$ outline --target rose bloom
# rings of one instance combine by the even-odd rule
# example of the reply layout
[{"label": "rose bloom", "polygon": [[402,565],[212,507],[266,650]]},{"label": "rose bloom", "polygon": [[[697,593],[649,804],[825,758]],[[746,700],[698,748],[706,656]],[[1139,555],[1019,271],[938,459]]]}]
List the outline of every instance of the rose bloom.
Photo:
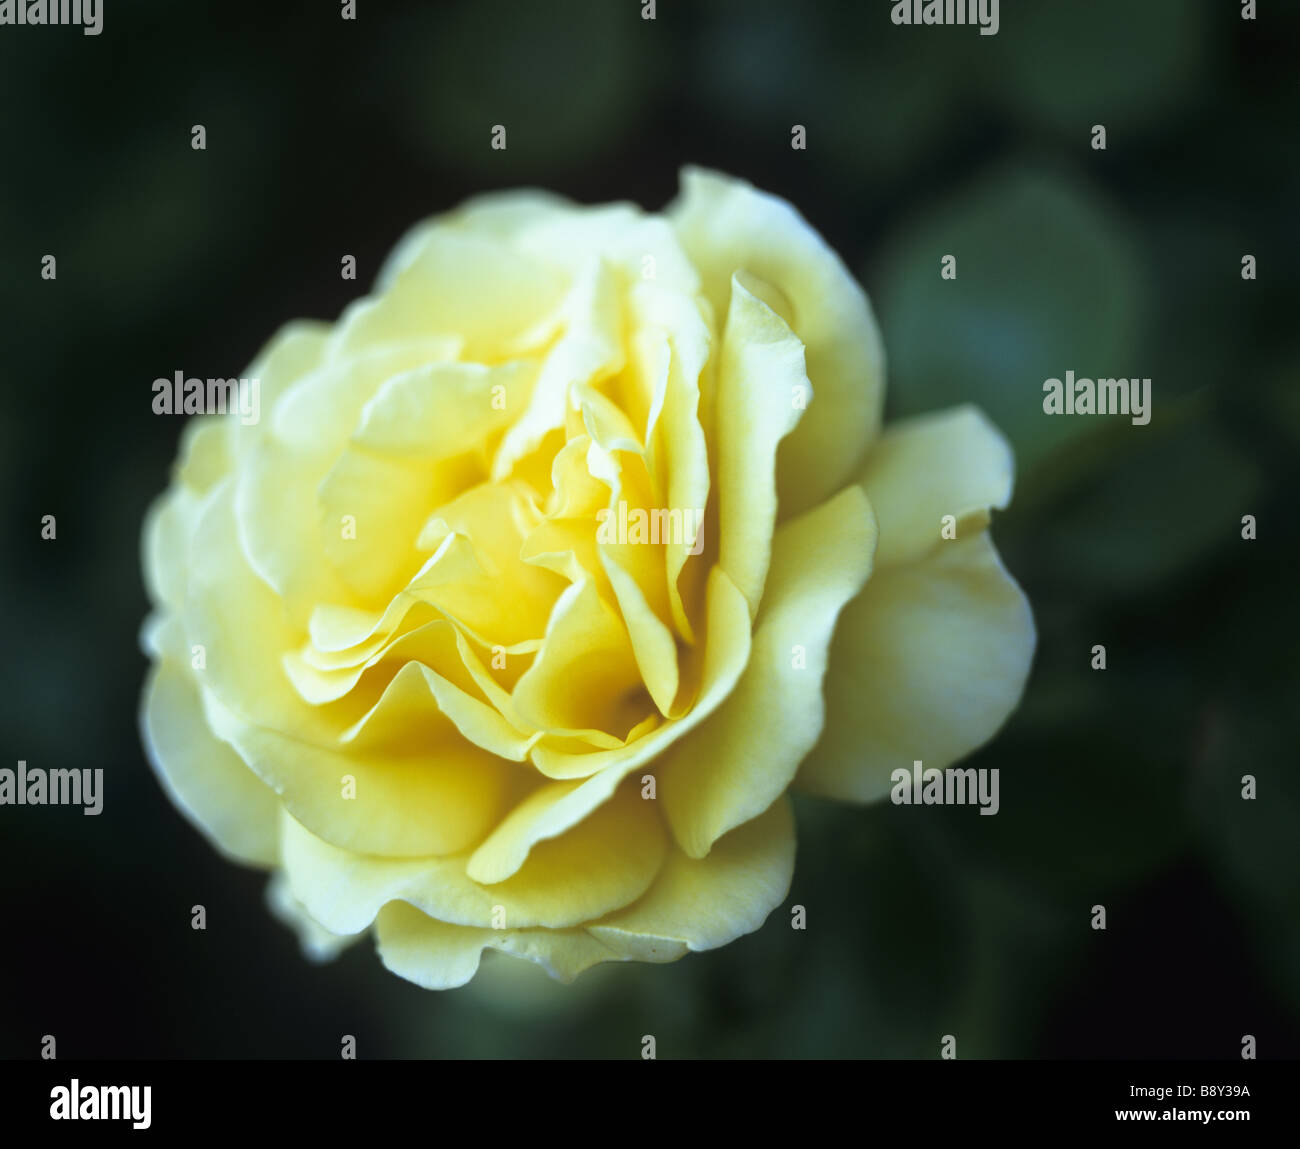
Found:
[{"label": "rose bloom", "polygon": [[755,931],[789,891],[796,848],[789,789],[860,803],[882,798],[897,767],[944,767],[990,738],[1019,700],[1035,641],[1030,609],[988,537],[990,510],[1007,504],[1014,470],[1007,442],[969,406],[880,430],[885,363],[867,297],[839,259],[791,206],[738,180],[691,168],[676,202],[658,216],[621,203],[587,208],[535,190],[486,196],[414,228],[391,255],[373,292],[332,323],[289,323],[246,374],[261,380],[261,422],[210,415],[187,424],[173,482],[146,519],[143,559],[154,609],[143,635],[152,664],[141,719],[151,761],[173,800],[228,857],[272,870],[271,903],[299,929],[307,952],[325,956],[372,927],[383,963],[409,981],[443,989],[468,982],[488,947],[534,961],[565,982],[602,960],[670,961]]}]

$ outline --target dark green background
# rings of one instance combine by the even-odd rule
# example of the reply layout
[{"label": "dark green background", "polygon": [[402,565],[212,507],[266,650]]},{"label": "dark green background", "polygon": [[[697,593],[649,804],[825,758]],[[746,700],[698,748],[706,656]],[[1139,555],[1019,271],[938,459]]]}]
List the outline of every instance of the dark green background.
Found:
[{"label": "dark green background", "polygon": [[[1300,1055],[1296,587],[1300,358],[1296,345],[1298,6],[1263,0],[1258,23],[1240,21],[1238,0],[1002,1],[1001,32],[891,26],[887,3],[671,3],[643,22],[638,1],[408,5],[359,0],[357,23],[342,23],[335,3],[106,3],[105,31],[0,27],[0,582],[4,643],[0,752],[4,766],[105,768],[106,812],[0,808],[0,1056],[36,1057],[42,1034],[56,1034],[60,1057],[334,1057],[348,1032],[364,1056],[639,1056],[641,1034],[656,1034],[659,1056],[937,1057],[941,1034],[957,1034],[959,1057],[1235,1057],[1249,1032],[1265,1058]],[[863,279],[876,305],[890,359],[889,416],[977,401],[1016,445],[1018,489],[994,536],[1035,607],[1040,643],[1024,706],[971,765],[1001,769],[1002,813],[801,803],[793,903],[808,908],[805,933],[780,908],[756,936],[670,966],[603,966],[562,988],[524,964],[492,959],[472,987],[440,996],[386,974],[366,941],[329,966],[310,966],[264,907],[264,876],[225,864],[169,805],[139,750],[140,518],[167,478],[182,422],[150,414],[155,376],[237,374],[285,319],[337,316],[409,224],[484,189],[535,183],[588,201],[668,202],[683,161],[734,172],[791,199]],[[1152,424],[1041,415],[1041,382],[1065,372],[1152,378]],[[339,279],[341,254],[358,256],[360,283]],[[1107,645],[1109,670],[1088,669],[1092,644]],[[493,123],[508,125],[507,151],[487,147]],[[43,514],[58,515],[58,541],[39,540]],[[1241,281],[1242,254],[1258,256],[1259,281]],[[959,256],[958,281],[938,278],[945,253]],[[58,255],[58,281],[38,277],[43,254]],[[1239,799],[1242,774],[1258,777],[1259,800]],[[1089,929],[1092,904],[1108,906],[1108,930]],[[207,932],[189,929],[193,903],[208,907]],[[190,150],[193,123],[207,126],[208,150]],[[1245,513],[1258,516],[1258,541],[1240,539]],[[794,123],[807,126],[808,150],[790,150]],[[1088,146],[1097,122],[1108,127],[1108,151]]]}]

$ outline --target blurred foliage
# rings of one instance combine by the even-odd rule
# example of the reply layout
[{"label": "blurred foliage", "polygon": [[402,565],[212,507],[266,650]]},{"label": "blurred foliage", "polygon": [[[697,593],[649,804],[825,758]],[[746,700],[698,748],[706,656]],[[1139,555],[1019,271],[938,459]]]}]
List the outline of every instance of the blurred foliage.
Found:
[{"label": "blurred foliage", "polygon": [[[1012,441],[1020,468],[1028,470],[1060,449],[1067,439],[1097,431],[1097,419],[1070,418],[1044,419],[1041,400],[1027,401],[1025,381],[1065,376],[1067,368],[1082,376],[1139,374],[1133,353],[1149,304],[1132,236],[1093,192],[1083,172],[1070,177],[1021,168],[983,177],[976,186],[949,193],[948,203],[922,206],[919,222],[902,228],[879,265],[877,298],[883,326],[888,334],[896,414],[918,413],[966,400],[982,407]],[[956,280],[940,279],[941,260],[950,253],[957,256]]]},{"label": "blurred foliage", "polygon": [[[1294,746],[1297,535],[1292,527],[1300,437],[1300,364],[1289,256],[1297,244],[1294,52],[1300,9],[1267,4],[1254,26],[1213,0],[1078,0],[1002,6],[1002,31],[893,28],[880,4],[659,3],[656,22],[640,19],[641,2],[361,4],[355,25],[305,0],[238,17],[225,4],[165,4],[109,5],[103,37],[25,28],[0,35],[0,310],[0,588],[5,606],[5,757],[108,772],[104,816],[0,817],[0,901],[9,924],[0,971],[12,994],[0,1027],[0,1056],[32,1056],[42,1033],[58,1033],[60,1056],[336,1056],[341,1033],[357,1034],[362,1057],[635,1057],[651,1032],[662,1056],[933,1057],[949,1032],[963,1057],[1234,1056],[1240,1033],[1257,1034],[1262,1056],[1300,1055],[1300,795]],[[408,224],[486,188],[538,183],[585,201],[667,202],[684,161],[731,171],[792,199],[865,282],[876,304],[890,361],[890,417],[976,401],[1016,447],[1018,493],[993,528],[1001,552],[1034,603],[1040,647],[1023,707],[969,765],[1002,770],[1002,813],[798,803],[800,852],[791,896],[756,936],[670,966],[601,967],[567,988],[495,954],[465,991],[429,995],[386,974],[365,942],[329,966],[309,966],[263,904],[264,877],[222,861],[171,809],[145,764],[137,738],[140,518],[166,480],[180,425],[149,414],[149,382],[176,369],[232,375],[287,318],[337,316]],[[1068,371],[1152,378],[1152,422],[1042,416],[1041,381]],[[361,284],[339,281],[341,253],[358,256]],[[43,253],[59,255],[58,281],[37,279]],[[38,540],[45,513],[58,514],[58,544]],[[1243,253],[1258,255],[1259,281],[1239,279]],[[195,902],[208,906],[208,932],[187,928]],[[191,124],[207,125],[208,151],[189,150]],[[1093,123],[1108,125],[1108,151],[1088,147]],[[508,150],[487,147],[495,123],[508,126]],[[808,127],[808,151],[788,147],[794,123]],[[1096,903],[1109,907],[1106,933],[1088,927]],[[1107,646],[1108,669],[1089,670],[1092,645]],[[1258,779],[1258,800],[1240,800],[1242,774]],[[793,904],[806,906],[807,931],[788,928]],[[1258,517],[1258,540],[1239,537],[1245,513]],[[940,257],[952,253],[959,278],[940,279]]]}]

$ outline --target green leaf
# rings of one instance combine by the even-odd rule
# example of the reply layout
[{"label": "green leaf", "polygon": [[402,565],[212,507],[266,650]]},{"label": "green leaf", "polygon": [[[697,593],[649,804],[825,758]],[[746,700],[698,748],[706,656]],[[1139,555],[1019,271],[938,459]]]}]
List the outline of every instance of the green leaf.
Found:
[{"label": "green leaf", "polygon": [[[1022,473],[1048,458],[1066,442],[1095,431],[1106,419],[1098,416],[1045,415],[1042,384],[1073,369],[1080,375],[1130,377],[1144,372],[1133,356],[1146,305],[1144,277],[1126,224],[1082,182],[1037,169],[1013,168],[997,172],[925,211],[882,261],[876,293],[890,365],[889,401],[895,414],[919,413],[967,401],[977,403],[1011,439]],[[950,254],[957,258],[957,279],[941,279],[941,259]]]}]

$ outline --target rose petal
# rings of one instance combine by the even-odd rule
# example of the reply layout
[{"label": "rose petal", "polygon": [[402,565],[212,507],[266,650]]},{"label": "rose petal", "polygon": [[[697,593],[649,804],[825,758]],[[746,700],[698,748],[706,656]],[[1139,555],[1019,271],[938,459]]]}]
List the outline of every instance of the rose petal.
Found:
[{"label": "rose petal", "polygon": [[416,544],[431,507],[437,507],[483,478],[482,470],[472,459],[462,458],[434,464],[420,460],[379,457],[359,447],[349,447],[335,462],[318,489],[320,546],[339,575],[363,602],[386,602],[403,587],[424,560]]},{"label": "rose petal", "polygon": [[552,429],[565,426],[571,387],[578,383],[600,380],[621,370],[625,361],[621,336],[622,313],[608,267],[600,260],[593,261],[578,278],[563,304],[563,333],[546,356],[525,407],[504,436],[492,465],[491,476],[495,481],[506,477],[519,460],[538,446]]},{"label": "rose petal", "polygon": [[[316,838],[286,815],[283,824],[283,859],[294,895],[323,927],[341,935],[366,928],[386,903],[401,899],[442,922],[490,929],[498,912],[509,929],[536,927],[563,928],[586,922],[636,901],[650,888],[662,866],[668,839],[654,803],[641,800],[638,790],[629,787],[564,835],[538,844],[522,867],[502,883],[483,885],[467,875],[466,856],[413,859],[386,859],[343,851]],[[599,867],[592,867],[592,858],[602,859]]]},{"label": "rose petal", "polygon": [[567,286],[562,274],[507,244],[486,236],[444,227],[433,219],[410,232],[384,269],[382,294],[365,298],[347,309],[333,331],[329,351],[334,359],[345,359],[371,348],[439,334],[463,340],[465,360],[485,363],[520,354],[547,338],[548,321],[561,306]]},{"label": "rose petal", "polygon": [[533,747],[533,760],[543,773],[558,779],[570,779],[542,787],[514,810],[480,846],[468,863],[470,876],[483,883],[505,880],[523,864],[534,844],[565,832],[606,801],[631,772],[654,761],[671,743],[710,716],[732,690],[749,657],[750,637],[748,613],[744,598],[721,570],[715,568],[710,579],[709,635],[705,649],[699,696],[694,707],[684,716],[629,739],[626,745],[608,750],[576,754],[539,744]]},{"label": "rose petal", "polygon": [[269,425],[268,414],[282,395],[300,379],[319,368],[324,361],[331,331],[330,324],[315,321],[295,320],[283,325],[268,342],[246,372],[248,378],[258,380],[259,423],[245,425],[240,419],[230,419],[232,434],[241,457],[246,449],[263,437],[263,429]]},{"label": "rose petal", "polygon": [[434,920],[405,902],[397,901],[385,906],[376,920],[377,947],[382,961],[389,970],[426,989],[450,989],[466,984],[477,972],[483,948],[492,948],[540,964],[553,977],[565,983],[599,962],[626,959],[581,929],[555,930],[511,930],[498,932],[448,924]]},{"label": "rose petal", "polygon": [[661,714],[669,715],[680,685],[676,643],[672,633],[649,603],[637,580],[622,567],[609,553],[601,552],[602,564],[615,594],[628,634],[641,678],[650,697]]},{"label": "rose petal", "polygon": [[513,693],[514,704],[524,720],[545,731],[563,731],[594,727],[620,737],[643,716],[644,708],[637,703],[642,684],[625,624],[608,604],[601,600],[593,582],[570,585],[557,601],[540,650],[529,669],[521,676]]},{"label": "rose petal", "polygon": [[435,460],[448,459],[464,453],[481,451],[485,440],[508,425],[515,411],[525,404],[538,371],[536,362],[517,360],[491,366],[474,363],[430,363],[390,377],[365,405],[351,440],[354,445],[379,454]]},{"label": "rose petal", "polygon": [[1008,442],[976,407],[964,406],[891,425],[874,445],[859,480],[870,499],[880,526],[880,544],[875,561],[881,567],[916,561],[932,548],[951,542],[941,537],[942,518],[950,514],[955,520],[957,538],[963,538],[989,524],[989,508],[1004,508],[1010,500],[1014,473],[1013,456]]},{"label": "rose petal", "polygon": [[312,961],[323,962],[332,960],[345,948],[359,938],[361,934],[337,935],[327,930],[310,915],[289,889],[289,882],[283,870],[277,870],[272,876],[266,891],[267,903],[273,915],[296,932],[304,955]]},{"label": "rose petal", "polygon": [[[708,444],[713,418],[703,397],[705,388],[711,388],[714,335],[698,301],[643,282],[632,292],[631,306],[640,335],[660,330],[667,336],[669,355],[661,402],[648,412],[645,439],[649,466],[666,509],[700,515],[716,513],[709,508],[711,482]],[[684,569],[696,567],[695,589],[703,589],[704,563],[694,539],[669,539],[663,556],[671,617],[677,631],[688,644],[696,641],[693,614],[703,603],[691,600],[691,588],[682,586]],[[696,526],[707,534],[707,525],[697,522]]]},{"label": "rose petal", "polygon": [[749,662],[734,691],[708,721],[672,747],[657,766],[661,800],[678,845],[692,858],[703,857],[723,834],[761,813],[788,788],[803,757],[817,741],[823,725],[822,685],[830,643],[841,608],[859,592],[870,573],[876,533],[872,510],[860,488],[851,486],[818,508],[784,524],[775,535],[771,570]]},{"label": "rose petal", "polygon": [[803,343],[777,314],[734,277],[722,347],[718,381],[717,420],[720,541],[719,563],[749,600],[751,617],[758,613],[771,552],[772,534],[777,515],[777,444],[799,424],[801,409],[795,405],[796,391],[808,392]]},{"label": "rose petal", "polygon": [[698,675],[690,705],[681,715],[618,747],[591,753],[576,753],[557,747],[554,741],[544,737],[532,750],[533,762],[543,774],[555,779],[570,779],[614,771],[620,778],[638,767],[650,763],[674,741],[710,716],[733,689],[750,655],[751,632],[747,604],[737,588],[719,567],[711,571],[707,598],[708,633],[702,650],[685,669]]},{"label": "rose petal", "polygon": [[[795,857],[794,821],[788,799],[781,797],[764,813],[722,836],[706,858],[693,859],[678,850],[670,850],[656,882],[641,900],[588,926],[588,932],[615,950],[637,960],[671,960],[674,942],[697,952],[719,947],[758,929],[789,892]],[[666,948],[662,957],[656,957],[650,947],[656,941]]]},{"label": "rose petal", "polygon": [[888,792],[891,772],[921,759],[927,768],[943,769],[990,739],[1019,702],[1035,646],[1034,624],[1026,598],[1001,563],[986,530],[939,544],[917,563],[878,569],[861,594],[845,609],[834,638],[827,681],[827,720],[824,735],[799,772],[798,785],[809,792],[850,801],[873,801]]},{"label": "rose petal", "polygon": [[246,722],[223,706],[211,692],[203,692],[203,701],[208,723],[217,737],[231,744],[250,768],[280,795],[284,808],[315,835],[343,849],[392,857],[418,857],[464,852],[482,840],[517,799],[521,781],[517,766],[454,737],[415,756],[394,754],[352,755]]},{"label": "rose petal", "polygon": [[191,673],[169,659],[154,666],[145,688],[141,722],[146,751],[158,777],[174,803],[226,855],[247,863],[270,867],[277,862],[279,850],[279,803],[275,792],[251,771],[230,746],[218,740],[207,727],[198,690]]},{"label": "rose petal", "polygon": [[[540,734],[526,735],[511,725],[495,707],[441,675],[420,659],[428,658],[422,651],[410,649],[411,661],[405,661],[386,687],[378,703],[341,736],[339,740],[361,754],[383,749],[414,754],[420,743],[431,744],[442,740],[443,734],[453,729],[466,741],[498,757],[522,763]],[[456,642],[447,623],[434,623],[420,630],[421,636],[431,632],[440,633],[438,644],[456,652]]]},{"label": "rose petal", "polygon": [[781,448],[778,486],[783,517],[820,504],[849,481],[879,427],[884,394],[884,357],[876,324],[864,292],[835,253],[790,204],[742,181],[689,166],[682,172],[682,194],[667,210],[683,246],[701,274],[705,292],[718,316],[729,314],[728,298],[734,272],[746,271],[777,288],[789,310],[776,309],[805,344],[807,373],[817,398]]},{"label": "rose petal", "polygon": [[194,527],[203,506],[202,497],[182,485],[176,485],[153,502],[147,511],[142,533],[142,555],[146,586],[152,601],[180,609],[185,602],[187,579],[187,556]]}]

